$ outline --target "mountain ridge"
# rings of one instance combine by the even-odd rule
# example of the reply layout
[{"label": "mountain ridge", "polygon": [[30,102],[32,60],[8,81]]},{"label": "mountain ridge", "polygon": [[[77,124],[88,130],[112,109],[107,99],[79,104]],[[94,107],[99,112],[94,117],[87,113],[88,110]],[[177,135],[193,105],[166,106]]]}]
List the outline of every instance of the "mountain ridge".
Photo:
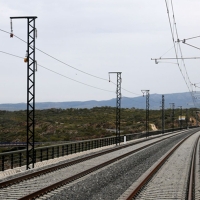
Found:
[{"label": "mountain ridge", "polygon": [[[114,99],[107,100],[103,100],[99,101],[95,100],[82,101],[50,102],[36,102],[36,109],[49,109],[54,108],[58,109],[77,108],[87,108],[89,109],[95,107],[101,107],[106,106],[115,107],[116,105],[116,98],[112,98]],[[185,93],[180,93],[164,94],[165,102],[165,108],[170,108],[170,103],[175,103],[175,108],[179,107],[177,106],[181,106],[184,108],[190,108],[195,106],[192,103],[192,98],[189,92],[183,92]],[[122,97],[121,102],[121,107],[124,108],[133,108],[145,109],[146,107],[146,97],[140,96],[136,97]],[[26,103],[6,103],[4,104],[0,104],[0,110],[15,111],[22,110],[26,110]],[[162,94],[158,94],[156,93],[154,94],[150,94],[149,100],[150,108],[151,109],[156,109],[154,110],[160,109],[162,98]]]}]

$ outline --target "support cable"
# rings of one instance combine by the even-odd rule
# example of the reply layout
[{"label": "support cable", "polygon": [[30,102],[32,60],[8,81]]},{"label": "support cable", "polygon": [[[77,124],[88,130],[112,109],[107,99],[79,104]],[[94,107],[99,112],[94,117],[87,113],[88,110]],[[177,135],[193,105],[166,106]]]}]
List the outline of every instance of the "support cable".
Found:
[{"label": "support cable", "polygon": [[162,55],[159,57],[161,58],[174,48],[174,46],[173,46]]},{"label": "support cable", "polygon": [[[112,91],[100,88],[87,84],[83,82],[78,81],[74,79],[68,77],[62,74],[50,69],[39,64],[36,64],[39,66],[49,71],[65,78],[69,79],[73,81],[87,86],[100,90],[110,92],[115,92],[113,91]],[[22,59],[20,58],[25,59],[23,57],[12,54],[2,51],[0,51],[0,52],[11,56],[16,57]]]},{"label": "support cable", "polygon": [[[177,63],[178,66],[183,78],[190,93],[194,104],[195,106],[195,102],[194,97],[187,82],[182,70],[179,64],[178,58],[178,54],[175,46],[175,42],[173,32],[170,18],[168,6],[167,1],[165,0],[166,6],[168,17],[169,22],[170,26],[170,27],[172,38],[173,43],[176,57]],[[174,14],[174,13],[173,11],[173,16],[174,20],[175,20]],[[173,4],[172,6],[172,12],[173,10]],[[175,25],[177,23],[174,21]],[[176,32],[177,34],[177,30],[176,28]],[[171,2],[172,4],[172,0],[171,0]],[[177,35],[178,37],[178,34]]]},{"label": "support cable", "polygon": [[200,36],[194,36],[196,37],[187,38],[179,41],[181,41],[193,39],[200,37]]},{"label": "support cable", "polygon": [[185,69],[188,80],[191,85],[191,82],[187,71],[183,57],[181,48],[179,40],[178,32],[176,24],[174,12],[172,0],[171,1],[173,16],[173,18],[176,32],[177,40],[178,40],[177,45],[179,47],[180,53],[182,59],[183,65]]},{"label": "support cable", "polygon": [[[112,91],[100,88],[84,83],[68,77],[62,74],[48,68],[42,65],[37,63],[37,65],[51,72],[63,77],[71,80],[78,83],[91,87],[97,89],[108,92],[114,92]],[[0,53],[2,53],[15,57],[22,59],[24,59],[23,57],[19,56],[9,53],[5,52],[0,50]],[[128,92],[132,93],[133,92],[131,92],[121,87],[121,89],[123,89]],[[152,100],[150,100],[156,103],[160,103],[159,102]],[[111,82],[116,85],[118,84],[116,84],[110,80],[110,82]],[[140,101],[134,100],[135,101],[139,102]],[[137,95],[141,95],[139,94],[137,94]],[[133,93],[134,94],[135,94],[137,93]],[[127,96],[122,96],[125,97]]]},{"label": "support cable", "polygon": [[[100,77],[96,76],[81,70],[70,65],[58,59],[43,51],[37,48],[35,49],[50,57],[53,59],[54,59],[59,62],[71,68],[73,68],[73,69],[85,74],[91,76],[95,78],[97,78],[101,80],[108,81],[107,79]],[[123,90],[128,92],[132,94],[139,95],[141,94],[137,94],[125,89],[126,88],[120,88]],[[25,43],[27,42],[16,35],[14,35],[14,36],[23,42]],[[8,34],[10,34],[10,33],[4,30],[0,29],[0,31],[4,32]],[[117,84],[111,81],[110,81],[112,84],[117,85]]]},{"label": "support cable", "polygon": [[[66,63],[62,61],[47,53],[38,48],[36,48],[36,49],[46,55],[59,62],[71,68],[73,68],[73,69],[85,74],[93,77],[96,78],[106,81],[108,81],[107,79],[99,77],[100,76],[96,76],[94,75],[81,70]],[[16,35],[14,35],[14,36],[25,43],[27,43],[27,42]],[[0,29],[0,31],[10,34],[10,33],[4,30]]]},{"label": "support cable", "polygon": [[164,95],[162,95],[162,134],[164,134],[165,130],[165,102]]},{"label": "support cable", "polygon": [[192,47],[197,49],[200,50],[200,48],[194,46],[185,42],[182,43]]}]

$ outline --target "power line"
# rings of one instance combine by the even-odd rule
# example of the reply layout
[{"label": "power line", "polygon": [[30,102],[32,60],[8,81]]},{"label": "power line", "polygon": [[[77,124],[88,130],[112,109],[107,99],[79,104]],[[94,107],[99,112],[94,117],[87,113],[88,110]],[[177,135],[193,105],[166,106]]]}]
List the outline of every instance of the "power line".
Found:
[{"label": "power line", "polygon": [[175,42],[174,37],[174,32],[173,32],[170,18],[168,6],[167,1],[165,0],[166,6],[168,17],[169,22],[170,26],[171,33],[172,37],[173,44],[176,56],[177,58],[177,54],[175,46],[175,44],[174,40]]},{"label": "power line", "polygon": [[[43,51],[38,48],[36,48],[37,50],[50,57],[63,64],[78,71],[90,76],[95,77],[93,78],[97,78],[104,81],[108,81],[107,79],[96,76],[81,70],[79,70],[79,69],[72,66],[58,59]],[[121,87],[122,90],[123,88],[123,90],[128,92],[132,94],[139,95],[141,94],[137,94],[130,91],[126,89]],[[13,34],[13,36],[14,36],[25,43],[27,43],[27,42],[16,35]],[[0,29],[0,31],[4,32],[8,34],[10,34],[9,32],[4,30]],[[110,82],[115,85],[117,84],[111,81]]]},{"label": "power line", "polygon": [[[62,74],[50,69],[39,64],[36,64],[39,66],[51,72],[63,77],[71,80],[76,82],[87,86],[90,87],[101,90],[108,92],[113,92],[113,93],[115,92],[103,89],[93,86],[90,85],[76,80],[68,77]],[[0,51],[2,53],[18,58],[23,59],[23,57],[19,56],[9,53],[8,53],[4,51]],[[156,103],[160,103],[158,102],[157,102],[151,99],[150,101],[152,101]],[[135,102],[139,102],[141,101],[135,100],[132,101]],[[126,96],[121,96],[124,97]],[[115,84],[114,82],[113,84]],[[138,95],[140,95],[139,93]]]},{"label": "power line", "polygon": [[[59,62],[71,68],[73,68],[73,69],[85,74],[86,74],[95,78],[102,79],[100,80],[108,81],[107,79],[96,76],[81,70],[66,63],[62,61],[47,53],[38,48],[36,48],[36,49],[46,55]],[[26,41],[17,36],[18,35],[13,34],[13,36],[14,36],[25,43],[27,43]],[[8,34],[10,34],[10,33],[4,30],[0,29],[2,31]]]},{"label": "power line", "polygon": [[[39,64],[36,64],[39,66],[58,75],[62,76],[66,78],[79,83],[87,86],[95,88],[101,90],[109,92],[114,92],[112,91],[111,91],[103,89],[93,86],[90,85],[76,80],[68,77],[55,71],[45,67]],[[5,52],[0,50],[0,52],[11,56],[24,59],[23,57],[19,56],[9,53]],[[130,91],[125,89],[126,88],[121,88],[124,90],[128,92],[134,94],[139,95],[141,94],[134,93]],[[116,85],[114,82],[110,81],[112,83],[115,85]]]},{"label": "power line", "polygon": [[[179,38],[178,33],[178,32],[176,24],[174,12],[172,0],[171,1],[171,3],[173,15],[174,24],[176,32],[177,40]],[[184,60],[182,59],[183,65],[185,69],[186,74],[189,82],[191,85],[191,83],[187,70],[185,65]],[[179,46],[180,53],[181,55],[181,59],[182,57],[183,59],[182,52],[181,47],[179,42],[178,41],[177,46]]]},{"label": "power line", "polygon": [[37,65],[47,70],[52,72],[65,78],[69,79],[73,81],[84,85],[87,86],[100,90],[108,92],[110,92],[115,93],[112,91],[108,90],[96,87],[82,82],[76,80],[68,77],[64,75],[50,69],[43,66],[39,64]]},{"label": "power line", "polygon": [[200,37],[200,36],[194,36],[196,37],[187,38],[179,41],[181,41],[193,39]]},{"label": "power line", "polygon": [[[154,61],[161,60],[173,60],[174,59],[179,60],[182,59],[180,60],[185,59],[200,59],[200,57],[185,57],[177,58],[179,57],[175,58],[172,57],[168,58],[163,58],[159,57],[161,58],[151,58],[151,60],[156,60]],[[178,64],[178,63],[177,62],[177,64]]]},{"label": "power line", "polygon": [[[170,27],[172,38],[173,43],[176,57],[177,63],[178,66],[183,78],[190,93],[194,104],[195,105],[194,97],[187,82],[182,70],[179,64],[178,58],[178,54],[175,46],[174,33],[172,29],[172,27],[170,17],[167,1],[165,0],[166,6],[168,17],[169,22],[170,26]],[[174,13],[173,4],[172,5],[172,0],[171,1],[172,11],[174,23],[175,28],[177,37],[178,39],[178,33],[177,29],[176,24]],[[182,54],[181,48],[179,42],[177,45],[177,47],[179,43],[179,48],[181,54],[181,58],[186,71],[186,74],[190,84],[191,84],[191,82],[188,75],[185,65],[185,64],[182,58],[183,57]]]},{"label": "power line", "polygon": [[[178,47],[179,45],[179,48],[182,60],[184,68],[185,68],[186,74],[189,82],[191,83],[187,70],[185,64],[183,57],[181,48],[180,43],[179,41],[177,44]],[[174,12],[172,0],[171,1],[172,8],[174,23],[177,37],[177,40],[179,38],[178,33],[177,27],[176,24]]]},{"label": "power line", "polygon": [[194,46],[185,42],[182,43],[192,47],[197,49],[200,50],[200,48]]},{"label": "power line", "polygon": [[[173,16],[175,28],[176,30],[177,40],[179,40],[177,28],[175,18],[173,6],[172,0],[171,0],[171,4],[172,8]],[[183,66],[184,66],[187,78],[191,86],[191,84],[192,84],[189,77],[185,64],[184,59],[182,59]],[[193,90],[190,90],[188,85],[187,85],[189,90],[192,98],[193,100],[194,106],[195,104],[194,95],[193,94]],[[183,58],[182,52],[180,44],[180,41],[179,43],[178,41],[177,46],[179,46],[180,54],[181,54],[181,58]],[[187,84],[187,82],[185,83]]]},{"label": "power line", "polygon": [[168,52],[174,48],[174,46],[173,46],[168,50],[164,53],[164,54],[160,56],[160,58],[167,54]]},{"label": "power line", "polygon": [[199,86],[195,85],[194,84],[195,87],[200,88]]},{"label": "power line", "polygon": [[[115,93],[112,91],[100,88],[93,86],[90,85],[76,80],[68,77],[62,74],[48,68],[43,66],[44,65],[38,64],[37,65],[51,72],[63,77],[73,81],[84,85],[90,87],[100,90],[108,92],[110,92]],[[24,59],[23,57],[19,56],[9,53],[5,52],[0,50],[0,52],[8,55],[22,59]],[[153,100],[153,99],[149,100],[156,103],[161,103]],[[123,90],[130,92],[131,94],[132,92],[129,91],[125,89]],[[139,102],[138,100],[134,100],[134,101]],[[121,97],[125,97],[127,98],[129,97],[123,96]],[[114,85],[115,83],[111,81]],[[142,94],[138,94],[136,95],[140,95]],[[135,93],[133,93],[133,94],[137,94]]]},{"label": "power line", "polygon": [[[69,79],[73,81],[84,85],[87,86],[100,90],[108,92],[110,92],[114,93],[114,91],[112,91],[96,87],[82,82],[76,80],[68,77],[62,74],[50,69],[39,64],[36,64],[39,66],[43,68],[56,74],[65,78]],[[23,59],[23,57],[12,54],[2,51],[0,51],[0,52],[14,57],[21,58]]]},{"label": "power line", "polygon": [[[100,88],[84,83],[71,78],[64,75],[48,68],[40,64],[36,64],[39,66],[51,72],[63,77],[73,81],[84,85],[90,87],[100,90],[108,92],[110,92],[114,93],[114,91],[112,91]],[[15,57],[22,59],[24,59],[23,57],[19,56],[9,53],[5,52],[0,50],[0,53],[2,53]],[[161,103],[159,102],[158,102],[152,99],[150,99],[150,102]],[[131,93],[133,92],[127,91],[129,90],[123,89],[126,91]],[[122,95],[122,97],[130,98],[132,97],[127,97]],[[139,102],[141,101],[135,100],[133,101]],[[114,82],[110,81],[111,82],[116,85]],[[142,96],[141,95],[141,94],[137,94],[138,95]],[[134,94],[135,94],[137,93],[133,93]]]},{"label": "power line", "polygon": [[15,57],[24,59],[24,58],[13,54],[2,51],[0,51],[2,53]]}]

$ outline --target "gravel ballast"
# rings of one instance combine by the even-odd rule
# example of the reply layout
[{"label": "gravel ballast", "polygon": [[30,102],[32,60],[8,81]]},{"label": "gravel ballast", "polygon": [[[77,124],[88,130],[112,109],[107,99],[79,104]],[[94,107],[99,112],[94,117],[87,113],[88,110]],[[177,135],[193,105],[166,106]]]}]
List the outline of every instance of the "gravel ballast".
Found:
[{"label": "gravel ballast", "polygon": [[153,146],[139,152],[125,159],[118,161],[118,162],[100,170],[99,171],[88,176],[79,181],[76,181],[76,183],[65,186],[51,193],[46,196],[41,197],[40,199],[49,199],[54,200],[63,199],[83,200],[87,199],[94,200],[100,199],[111,200],[118,199],[123,192],[135,181],[149,168],[164,154],[188,134],[188,132],[180,134],[165,140]]}]

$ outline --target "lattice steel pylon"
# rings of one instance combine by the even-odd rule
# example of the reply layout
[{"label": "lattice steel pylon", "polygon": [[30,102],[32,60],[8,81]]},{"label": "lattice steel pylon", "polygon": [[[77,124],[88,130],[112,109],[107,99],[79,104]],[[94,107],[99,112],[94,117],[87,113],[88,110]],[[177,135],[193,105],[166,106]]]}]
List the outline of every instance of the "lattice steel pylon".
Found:
[{"label": "lattice steel pylon", "polygon": [[141,90],[142,94],[143,92],[143,97],[145,92],[146,94],[146,138],[149,137],[149,99],[150,93],[149,95],[149,90]]},{"label": "lattice steel pylon", "polygon": [[[22,17],[10,17],[11,21],[13,19],[27,19],[27,57],[23,60],[28,63],[27,64],[27,137],[26,158],[26,168],[27,170],[31,168],[31,164],[33,169],[34,168],[35,158],[34,141],[35,125],[35,70],[36,66],[35,55],[35,41],[36,33],[35,22],[36,16],[24,16]],[[12,26],[11,28],[11,34],[12,32]]]},{"label": "lattice steel pylon", "polygon": [[165,102],[164,95],[162,95],[162,134],[164,134],[165,130]]},{"label": "lattice steel pylon", "polygon": [[116,145],[118,145],[119,144],[120,146],[120,120],[121,114],[120,116],[121,104],[121,81],[122,83],[121,74],[123,72],[109,72],[109,74],[114,73],[118,74],[117,75],[117,82],[116,97]]}]

